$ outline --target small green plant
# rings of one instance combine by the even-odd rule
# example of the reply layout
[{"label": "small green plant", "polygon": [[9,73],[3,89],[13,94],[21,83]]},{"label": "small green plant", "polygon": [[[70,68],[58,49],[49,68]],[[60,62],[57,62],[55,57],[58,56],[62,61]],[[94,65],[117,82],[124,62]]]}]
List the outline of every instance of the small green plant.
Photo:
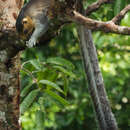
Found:
[{"label": "small green plant", "polygon": [[43,62],[42,62],[38,60],[30,60],[26,62],[24,62],[21,68],[21,72],[23,77],[24,78],[26,83],[23,86],[22,84],[21,93],[21,103],[20,110],[21,114],[23,114],[27,111],[35,104],[37,104],[35,108],[36,108],[35,113],[35,119],[36,117],[39,121],[41,119],[37,125],[38,129],[41,130],[39,129],[43,130],[44,119],[46,114],[46,109],[48,105],[46,104],[49,104],[48,99],[49,97],[50,102],[52,102],[57,105],[62,107],[67,106],[69,105],[68,101],[65,99],[67,95],[69,79],[70,81],[76,77],[74,73],[73,74],[74,66],[71,62],[62,58],[57,57],[53,58],[50,58]]}]

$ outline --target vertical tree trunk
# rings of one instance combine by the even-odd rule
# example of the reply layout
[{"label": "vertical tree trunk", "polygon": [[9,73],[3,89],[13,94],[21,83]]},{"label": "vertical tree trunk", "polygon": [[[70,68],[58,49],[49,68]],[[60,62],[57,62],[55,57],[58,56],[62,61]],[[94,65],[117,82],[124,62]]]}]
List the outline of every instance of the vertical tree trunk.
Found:
[{"label": "vertical tree trunk", "polygon": [[117,128],[117,126],[116,121],[112,112],[111,109],[108,98],[106,93],[104,84],[102,74],[99,67],[97,55],[95,46],[93,42],[92,37],[91,31],[86,28],[84,28],[85,39],[86,41],[86,46],[88,51],[92,66],[94,75],[94,78],[95,80],[98,93],[98,97],[99,96],[102,108],[102,109],[104,116],[105,122],[106,120],[107,128],[109,130],[116,130]]},{"label": "vertical tree trunk", "polygon": [[[100,70],[97,56],[96,49],[95,45],[94,45],[92,37],[91,30],[88,29],[83,26],[79,26],[78,32],[79,30],[80,43],[81,51],[83,58],[84,67],[85,67],[86,76],[88,80],[89,85],[89,89],[92,100],[94,107],[95,113],[97,118],[98,124],[101,130],[117,130],[118,128],[115,118],[111,110],[111,109],[108,98],[106,93],[104,84],[102,74]],[[79,12],[80,12],[83,14],[85,14],[85,12],[83,9],[82,2],[80,1],[78,1],[80,6],[79,8]]]},{"label": "vertical tree trunk", "polygon": [[19,76],[20,64],[20,60],[18,52],[19,51],[17,47],[18,39],[15,32],[15,23],[18,11],[19,11],[21,6],[22,6],[23,0],[4,0],[0,1],[0,130],[18,130],[20,129],[19,122],[19,105],[20,85]]},{"label": "vertical tree trunk", "polygon": [[[0,62],[0,130],[19,130],[19,121],[18,123],[19,117],[19,95],[20,91],[19,74],[19,73],[20,64],[19,59],[20,61],[19,56],[17,56],[11,60],[11,63],[5,64],[4,62]],[[2,59],[5,55],[0,54],[0,59]],[[8,66],[9,65],[11,66]]]},{"label": "vertical tree trunk", "polygon": [[80,26],[79,29],[80,43],[81,51],[83,58],[84,65],[89,85],[89,89],[93,104],[94,104],[94,110],[95,110],[98,123],[101,130],[115,130],[119,129],[117,127],[116,121],[112,113],[107,96],[105,90],[102,75],[99,68],[97,56],[95,47],[92,40],[91,31],[86,28],[85,28],[82,26]]},{"label": "vertical tree trunk", "polygon": [[97,90],[95,81],[93,72],[93,68],[90,60],[89,53],[87,49],[85,35],[84,31],[84,27],[82,26],[80,26],[79,29],[80,44],[81,52],[83,59],[84,66],[87,78],[88,83],[89,83],[88,87],[92,100],[94,108],[96,115],[96,116],[98,123],[100,129],[102,130],[106,130],[107,126],[107,125],[105,121],[103,112],[101,107],[101,103],[98,95],[98,91]]}]

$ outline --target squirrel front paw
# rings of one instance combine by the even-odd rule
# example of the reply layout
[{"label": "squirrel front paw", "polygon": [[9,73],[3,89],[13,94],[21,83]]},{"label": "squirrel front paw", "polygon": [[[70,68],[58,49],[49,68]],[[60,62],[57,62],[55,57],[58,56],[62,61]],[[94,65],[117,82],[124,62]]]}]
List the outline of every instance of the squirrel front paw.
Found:
[{"label": "squirrel front paw", "polygon": [[29,48],[31,48],[36,45],[36,40],[31,38],[29,41],[26,41],[26,46]]}]

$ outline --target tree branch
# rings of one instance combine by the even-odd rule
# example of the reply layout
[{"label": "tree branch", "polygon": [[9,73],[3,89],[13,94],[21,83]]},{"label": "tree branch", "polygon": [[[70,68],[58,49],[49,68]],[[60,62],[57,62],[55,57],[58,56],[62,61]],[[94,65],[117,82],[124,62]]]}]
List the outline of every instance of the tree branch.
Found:
[{"label": "tree branch", "polygon": [[97,0],[99,1],[95,2],[89,6],[88,6],[86,10],[86,14],[87,16],[91,14],[93,12],[100,8],[101,6],[102,5],[106,3],[110,3],[114,0]]},{"label": "tree branch", "polygon": [[[85,29],[87,29],[82,26],[79,26],[78,32],[80,40],[80,46],[83,60],[85,72],[86,72],[87,80],[89,84],[88,87],[92,100],[94,108],[96,115],[97,120],[100,128],[100,130],[106,130],[107,126],[104,116],[103,110],[102,109],[102,105],[99,97],[97,88],[95,80],[95,78],[93,70],[93,64],[91,63],[91,59],[89,55],[89,52],[87,46],[86,42],[87,44],[88,38],[87,41],[86,40]],[[86,37],[89,38],[89,42],[90,40],[89,36]]]},{"label": "tree branch", "polygon": [[69,16],[71,20],[75,22],[83,25],[89,29],[97,31],[101,31],[109,33],[115,33],[119,34],[128,35],[130,34],[130,27],[120,26],[116,25],[113,21],[104,22],[91,19],[86,17],[75,11],[72,12],[74,13],[71,12],[70,16]]},{"label": "tree branch", "polygon": [[122,18],[124,18],[125,14],[130,10],[130,4],[128,5],[116,16],[112,19],[112,22],[116,23],[114,24],[119,24]]}]

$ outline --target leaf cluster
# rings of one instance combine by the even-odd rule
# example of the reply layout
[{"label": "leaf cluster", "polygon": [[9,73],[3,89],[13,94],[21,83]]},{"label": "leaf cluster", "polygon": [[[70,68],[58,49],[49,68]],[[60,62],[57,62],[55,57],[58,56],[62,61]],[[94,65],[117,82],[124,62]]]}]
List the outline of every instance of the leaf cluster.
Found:
[{"label": "leaf cluster", "polygon": [[75,74],[73,73],[74,67],[74,65],[69,61],[59,57],[55,57],[53,58],[49,58],[45,61],[34,60],[30,60],[26,62],[23,63],[21,71],[21,75],[24,77],[26,76],[32,81],[22,87],[21,92],[21,101],[20,110],[21,114],[24,114],[29,109],[34,105],[32,104],[37,104],[37,109],[35,113],[36,115],[36,120],[39,116],[39,120],[41,119],[38,124],[38,127],[43,126],[44,122],[42,122],[44,116],[41,115],[44,115],[46,112],[46,103],[48,100],[46,101],[46,100],[48,96],[51,101],[52,99],[52,103],[57,105],[62,108],[69,105],[68,101],[64,98],[67,96],[68,86],[69,80],[72,79],[76,78]]}]

